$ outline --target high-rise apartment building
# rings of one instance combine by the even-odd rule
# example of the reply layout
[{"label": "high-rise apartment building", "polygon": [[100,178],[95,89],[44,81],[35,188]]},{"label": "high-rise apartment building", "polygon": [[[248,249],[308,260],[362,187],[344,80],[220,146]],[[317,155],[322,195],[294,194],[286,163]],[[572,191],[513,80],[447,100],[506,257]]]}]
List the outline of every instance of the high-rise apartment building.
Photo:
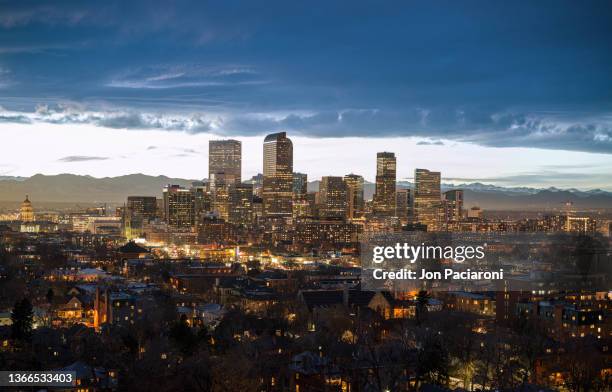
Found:
[{"label": "high-rise apartment building", "polygon": [[321,181],[319,191],[320,213],[321,217],[326,218],[340,218],[344,219],[347,217],[348,207],[347,187],[342,177],[330,176],[324,176]]},{"label": "high-rise apartment building", "polygon": [[364,179],[362,176],[354,174],[349,174],[344,176],[344,180],[347,190],[347,217],[349,220],[361,217],[363,216],[365,208],[364,199]]},{"label": "high-rise apartment building", "polygon": [[376,187],[373,202],[373,211],[375,215],[384,216],[392,216],[395,214],[396,182],[396,158],[394,153],[386,152],[381,152],[377,154]]},{"label": "high-rise apartment building", "polygon": [[195,225],[195,210],[194,195],[190,190],[177,185],[169,185],[163,189],[164,211],[164,217],[169,227],[176,230],[189,230]]},{"label": "high-rise apartment building", "polygon": [[264,140],[263,151],[263,187],[262,192],[264,217],[291,217],[292,213],[293,179],[293,146],[291,141],[284,132],[267,135]]},{"label": "high-rise apartment building", "polygon": [[441,189],[440,181],[441,177],[440,172],[434,172],[424,169],[415,169],[414,202],[414,211],[415,221],[421,224],[427,225],[427,231],[436,230],[441,222]]},{"label": "high-rise apartment building", "polygon": [[222,174],[223,174],[225,180],[231,180],[236,183],[241,183],[241,142],[236,140],[213,140],[209,142],[209,179],[214,189],[214,178]]}]

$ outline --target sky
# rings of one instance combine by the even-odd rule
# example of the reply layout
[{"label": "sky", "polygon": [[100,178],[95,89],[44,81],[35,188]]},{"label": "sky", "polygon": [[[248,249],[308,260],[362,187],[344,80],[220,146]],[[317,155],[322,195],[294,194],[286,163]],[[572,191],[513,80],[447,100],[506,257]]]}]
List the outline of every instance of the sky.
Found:
[{"label": "sky", "polygon": [[398,157],[398,178],[410,179],[416,167],[440,171],[447,182],[482,182],[505,186],[517,186],[612,189],[612,3],[605,1],[550,1],[528,2],[478,1],[344,1],[326,2],[176,1],[93,2],[83,1],[0,1],[0,176],[71,173],[100,177],[136,173],[200,179],[207,174],[207,143],[209,139],[235,138],[243,141],[243,177],[262,172],[262,141],[266,133],[285,131],[294,142],[294,170],[308,173],[310,179],[353,172],[374,180],[376,151],[394,151]]}]

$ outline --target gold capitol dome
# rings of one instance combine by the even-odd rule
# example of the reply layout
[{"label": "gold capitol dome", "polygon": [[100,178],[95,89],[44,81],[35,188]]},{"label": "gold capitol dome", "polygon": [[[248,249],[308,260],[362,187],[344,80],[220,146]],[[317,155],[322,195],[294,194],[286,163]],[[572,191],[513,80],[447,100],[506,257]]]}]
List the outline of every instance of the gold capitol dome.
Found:
[{"label": "gold capitol dome", "polygon": [[26,199],[22,202],[20,210],[20,220],[23,222],[29,222],[34,221],[34,211],[32,205],[32,204],[29,199],[28,195],[26,195]]}]

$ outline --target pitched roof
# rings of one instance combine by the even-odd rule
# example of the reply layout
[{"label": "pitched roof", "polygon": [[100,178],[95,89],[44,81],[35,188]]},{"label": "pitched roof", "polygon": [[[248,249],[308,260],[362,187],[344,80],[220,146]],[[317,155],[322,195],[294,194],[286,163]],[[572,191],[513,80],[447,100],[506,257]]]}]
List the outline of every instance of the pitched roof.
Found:
[{"label": "pitched roof", "polygon": [[302,291],[301,295],[306,306],[311,310],[316,307],[331,306],[335,305],[342,304],[343,300],[343,290],[313,290],[311,291]]},{"label": "pitched roof", "polygon": [[130,241],[123,246],[117,249],[121,253],[149,253],[149,250],[136,244],[134,241]]}]

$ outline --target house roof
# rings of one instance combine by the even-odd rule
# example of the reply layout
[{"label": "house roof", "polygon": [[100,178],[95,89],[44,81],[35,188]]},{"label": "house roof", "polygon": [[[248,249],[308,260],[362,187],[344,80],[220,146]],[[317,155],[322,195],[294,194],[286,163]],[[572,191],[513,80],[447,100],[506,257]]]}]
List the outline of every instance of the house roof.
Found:
[{"label": "house roof", "polygon": [[123,247],[118,248],[118,252],[123,253],[149,253],[149,250],[136,244],[134,241],[129,241],[129,242],[122,246]]},{"label": "house roof", "polygon": [[76,372],[77,379],[91,379],[96,377],[100,378],[105,376],[105,369],[97,367],[95,368],[81,361],[77,361],[59,370],[59,371],[72,372]]},{"label": "house roof", "polygon": [[[310,310],[316,307],[323,307],[343,304],[344,300],[344,290],[308,290],[301,292],[303,300],[309,309]],[[377,291],[370,291],[364,290],[352,289],[348,291],[348,305],[351,306],[364,307],[368,306],[373,297],[377,294]],[[393,305],[395,301],[390,293],[385,291],[380,292],[389,303]]]}]

